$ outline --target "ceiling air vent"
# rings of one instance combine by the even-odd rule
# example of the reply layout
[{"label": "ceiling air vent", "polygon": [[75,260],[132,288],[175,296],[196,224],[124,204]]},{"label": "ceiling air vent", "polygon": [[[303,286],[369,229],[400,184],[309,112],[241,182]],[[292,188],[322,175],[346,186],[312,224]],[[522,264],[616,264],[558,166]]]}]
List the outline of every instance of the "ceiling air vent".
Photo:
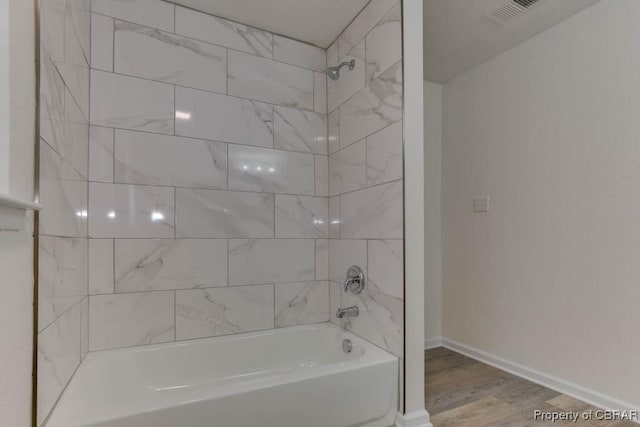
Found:
[{"label": "ceiling air vent", "polygon": [[541,0],[509,0],[501,6],[494,10],[486,14],[486,17],[495,22],[502,24],[510,21],[520,15],[526,10]]}]

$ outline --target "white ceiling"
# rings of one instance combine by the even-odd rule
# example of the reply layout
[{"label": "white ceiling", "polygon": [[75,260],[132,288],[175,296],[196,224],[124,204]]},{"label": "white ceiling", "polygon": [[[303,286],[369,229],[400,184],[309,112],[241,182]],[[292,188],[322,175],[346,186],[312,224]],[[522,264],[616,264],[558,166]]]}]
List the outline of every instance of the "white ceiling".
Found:
[{"label": "white ceiling", "polygon": [[485,14],[504,4],[506,0],[424,0],[424,7],[424,59],[425,63],[424,68],[425,79],[434,82],[443,83],[485,61],[532,37],[595,3],[600,0],[542,0],[506,24],[498,24],[486,18]]},{"label": "white ceiling", "polygon": [[170,0],[175,3],[228,19],[307,42],[324,48],[328,47],[364,6],[369,0]]}]

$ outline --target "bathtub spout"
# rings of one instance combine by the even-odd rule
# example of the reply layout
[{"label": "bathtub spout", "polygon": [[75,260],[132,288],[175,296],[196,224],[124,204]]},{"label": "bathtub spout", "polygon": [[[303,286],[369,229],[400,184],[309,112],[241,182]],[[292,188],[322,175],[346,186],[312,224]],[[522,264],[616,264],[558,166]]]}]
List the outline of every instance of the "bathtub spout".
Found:
[{"label": "bathtub spout", "polygon": [[346,316],[351,317],[357,317],[359,314],[359,310],[357,306],[350,306],[352,307],[342,308],[338,308],[336,315],[337,318],[341,319]]}]

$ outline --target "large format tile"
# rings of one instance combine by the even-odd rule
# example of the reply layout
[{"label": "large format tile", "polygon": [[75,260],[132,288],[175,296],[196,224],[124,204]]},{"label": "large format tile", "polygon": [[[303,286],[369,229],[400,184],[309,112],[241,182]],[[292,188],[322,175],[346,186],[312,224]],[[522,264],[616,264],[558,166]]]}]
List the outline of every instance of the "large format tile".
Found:
[{"label": "large format tile", "polygon": [[369,33],[366,37],[366,67],[367,81],[373,80],[379,76],[402,58],[402,41],[401,8],[399,2]]},{"label": "large format tile", "polygon": [[322,196],[326,197],[329,196],[329,160],[328,156],[322,155],[315,155],[315,192],[316,196]]},{"label": "large format tile", "polygon": [[110,72],[113,71],[113,53],[114,22],[113,18],[93,13],[91,23],[91,68]]},{"label": "large format tile", "polygon": [[275,220],[276,230],[276,238],[328,238],[328,198],[324,197],[296,196],[284,195],[276,195],[276,216]]},{"label": "large format tile", "polygon": [[327,114],[327,77],[325,73],[314,72],[314,111],[319,112],[317,113]]},{"label": "large format tile", "polygon": [[227,282],[227,241],[219,239],[129,239],[115,241],[115,289],[117,293],[159,290],[186,289],[205,287],[224,286]]},{"label": "large format tile", "polygon": [[329,239],[316,239],[316,246],[315,277],[316,280],[329,280]]},{"label": "large format tile", "polygon": [[40,234],[72,237],[87,237],[87,182],[64,159],[47,144],[41,140],[40,145],[40,201],[46,208],[40,214]]},{"label": "large format tile", "polygon": [[58,1],[42,1],[40,13],[40,28],[41,36],[42,56],[51,60],[63,62],[65,59],[65,33],[66,3]]},{"label": "large format tile", "polygon": [[234,145],[230,145],[228,150],[229,172],[229,189],[234,190],[268,192],[290,194],[315,195],[314,155],[301,153]]},{"label": "large format tile", "polygon": [[295,282],[314,280],[315,248],[315,239],[242,239],[229,241],[229,280],[231,285],[236,285],[270,283]]},{"label": "large format tile", "polygon": [[273,285],[230,287],[210,289],[176,291],[176,339],[181,340],[232,334],[274,328],[274,294]]},{"label": "large format tile", "polygon": [[366,187],[366,165],[367,157],[365,140],[362,140],[329,156],[329,194],[333,196],[360,189]]},{"label": "large format tile", "polygon": [[340,196],[329,197],[329,238],[333,239],[337,239],[341,237],[341,228],[342,222]]},{"label": "large format tile", "polygon": [[292,107],[310,110],[314,110],[314,79],[312,71],[275,61],[235,51],[229,51],[228,64],[228,94],[236,96]]},{"label": "large format tile", "polygon": [[325,281],[323,282],[309,282],[278,284],[275,285],[275,327],[282,327],[325,322],[329,320],[329,283]]},{"label": "large format tile", "polygon": [[273,53],[273,34],[241,24],[182,7],[176,7],[176,33],[181,35],[245,52],[271,58]]},{"label": "large format tile", "polygon": [[143,345],[166,342],[174,340],[174,293],[170,291],[158,292],[136,293],[107,295],[95,295],[89,297],[89,321],[90,351],[95,351],[113,348]]},{"label": "large format tile", "polygon": [[355,60],[355,66],[352,71],[347,65],[340,70],[340,78],[337,80],[327,79],[328,107],[328,111],[333,111],[359,91],[365,87],[366,83],[365,43],[364,40],[344,55],[342,55],[337,63],[329,63],[330,67],[340,63]]},{"label": "large format tile", "polygon": [[359,316],[342,319],[342,326],[348,330],[389,351],[399,357],[403,357],[403,335],[404,326],[403,301],[400,299],[370,291],[366,289],[358,295],[351,293],[343,293],[341,301],[343,307],[355,305],[359,307],[360,312]]},{"label": "large format tile", "polygon": [[332,154],[340,149],[340,113],[339,109],[337,109],[328,115],[328,154]]},{"label": "large format tile", "polygon": [[206,238],[266,238],[274,236],[274,210],[275,203],[273,194],[188,189],[178,188],[176,192],[176,206],[177,222],[176,233],[177,237]]},{"label": "large format tile", "polygon": [[170,32],[174,32],[174,4],[160,0],[92,0],[92,12],[101,14],[136,23]]},{"label": "large format tile", "polygon": [[114,178],[114,164],[113,162],[115,133],[113,128],[100,127],[96,126],[90,126],[89,149],[89,180],[95,182],[113,182]]},{"label": "large format tile", "polygon": [[125,76],[93,70],[91,74],[91,123],[95,125],[170,134],[174,132],[174,89],[172,85]]},{"label": "large format tile", "polygon": [[37,381],[38,391],[37,413],[39,426],[51,410],[81,361],[80,345],[81,335],[81,316],[80,305],[78,304],[54,322],[38,335],[38,351],[37,355],[38,371]]},{"label": "large format tile", "polygon": [[114,293],[114,243],[113,239],[89,239],[89,294],[93,295],[102,294],[109,294]]},{"label": "large format tile", "polygon": [[345,281],[348,269],[352,266],[357,266],[361,268],[365,274],[365,278],[368,277],[367,272],[367,244],[366,240],[355,240],[329,239],[329,279],[334,282],[341,283]]},{"label": "large format tile", "polygon": [[273,147],[273,106],[260,102],[185,88],[176,87],[176,111],[181,114],[176,121],[176,131],[177,135],[264,147]]},{"label": "large format tile", "polygon": [[223,143],[140,132],[116,130],[115,135],[115,181],[122,183],[225,189],[227,185],[227,144]]},{"label": "large format tile", "polygon": [[67,4],[65,22],[65,63],[88,67],[90,63],[91,53],[91,15],[90,8],[77,1],[68,1]]},{"label": "large format tile", "polygon": [[342,56],[353,49],[369,32],[393,7],[399,3],[399,0],[372,0],[367,5],[353,21],[348,26],[339,37],[337,42],[340,56]]},{"label": "large format tile", "polygon": [[399,121],[367,137],[367,186],[380,184],[403,178],[403,130],[402,121]]},{"label": "large format tile", "polygon": [[402,240],[368,240],[368,289],[398,298],[403,298],[404,280],[404,246]]},{"label": "large format tile", "polygon": [[40,128],[41,138],[48,142],[53,147],[57,147],[64,144],[65,98],[65,92],[66,88],[64,82],[53,61],[44,58],[41,63],[40,98]]},{"label": "large format tile", "polygon": [[82,66],[60,63],[56,64],[61,75],[68,89],[86,121],[89,117],[90,93],[90,70],[86,65]]},{"label": "large format tile", "polygon": [[87,239],[81,238],[67,238],[47,236],[42,235],[39,241],[39,264],[38,275],[39,279],[38,294],[38,331],[42,330],[70,308],[87,296],[87,272],[88,268],[87,251]]},{"label": "large format tile", "polygon": [[324,72],[326,68],[326,55],[325,50],[312,45],[277,35],[274,35],[274,47],[273,58],[280,61],[305,68],[317,71]]},{"label": "large format tile", "polygon": [[171,34],[154,29],[121,21],[115,21],[114,68],[115,72],[185,86],[222,93],[226,93],[227,50],[221,47]]},{"label": "large format tile", "polygon": [[89,236],[96,238],[106,238],[110,237],[131,238],[174,237],[174,188],[115,184],[91,183],[89,187],[89,221],[90,225]]},{"label": "large format tile", "polygon": [[370,82],[369,85],[355,95],[340,107],[340,143],[342,147],[346,146],[371,134],[402,118],[403,101],[402,96],[402,62],[400,61],[378,78]]},{"label": "large format tile", "polygon": [[327,148],[327,116],[313,112],[276,106],[274,110],[274,147],[280,149],[292,151],[299,151],[325,155],[328,153]]},{"label": "large format tile", "polygon": [[341,197],[341,208],[342,218],[341,237],[346,238],[392,238],[401,239],[403,235],[403,184],[401,180],[346,194]]}]

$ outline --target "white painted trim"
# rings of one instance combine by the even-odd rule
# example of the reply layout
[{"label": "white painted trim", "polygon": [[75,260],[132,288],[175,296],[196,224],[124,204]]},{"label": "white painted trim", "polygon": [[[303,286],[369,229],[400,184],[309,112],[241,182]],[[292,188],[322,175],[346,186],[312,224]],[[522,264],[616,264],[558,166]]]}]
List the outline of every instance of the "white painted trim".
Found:
[{"label": "white painted trim", "polygon": [[396,427],[433,427],[430,421],[430,417],[426,410],[421,410],[423,411],[419,411],[407,414],[402,414],[398,413],[395,424]]},{"label": "white painted trim", "polygon": [[43,207],[39,204],[18,199],[2,194],[0,194],[0,231],[18,231],[23,229],[25,225],[26,210],[39,210]]},{"label": "white painted trim", "polygon": [[20,199],[4,194],[0,194],[0,206],[9,208],[27,210],[42,210],[42,205],[29,201]]},{"label": "white painted trim", "polygon": [[442,337],[435,337],[431,338],[425,339],[425,350],[428,350],[443,346],[443,341]]},{"label": "white painted trim", "polygon": [[485,352],[446,338],[442,338],[442,345],[447,348],[489,365],[538,384],[588,403],[600,408],[610,410],[631,411],[640,409],[638,406],[612,397],[567,381],[502,358],[494,356]]}]

